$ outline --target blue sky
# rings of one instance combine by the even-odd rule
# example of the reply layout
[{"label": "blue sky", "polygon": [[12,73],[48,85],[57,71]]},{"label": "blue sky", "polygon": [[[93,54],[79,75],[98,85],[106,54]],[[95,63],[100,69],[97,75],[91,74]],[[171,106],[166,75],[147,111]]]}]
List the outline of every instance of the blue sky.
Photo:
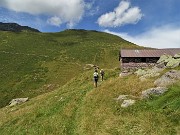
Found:
[{"label": "blue sky", "polygon": [[139,45],[144,46],[159,48],[180,48],[180,11],[179,7],[180,3],[180,0],[0,0],[0,22],[14,22],[31,27],[36,28],[43,32],[57,32],[61,31],[65,29],[80,29],[95,30],[102,31],[117,35],[129,41]]}]

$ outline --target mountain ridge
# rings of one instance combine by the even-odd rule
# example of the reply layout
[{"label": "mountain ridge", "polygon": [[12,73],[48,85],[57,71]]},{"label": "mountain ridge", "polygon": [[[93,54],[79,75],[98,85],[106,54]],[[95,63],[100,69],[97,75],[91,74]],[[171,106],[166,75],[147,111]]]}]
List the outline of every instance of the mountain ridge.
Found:
[{"label": "mountain ridge", "polygon": [[28,26],[22,26],[16,23],[6,23],[0,22],[0,31],[6,31],[19,32],[27,30],[29,31],[36,32],[40,32],[40,31],[34,28],[32,28]]}]

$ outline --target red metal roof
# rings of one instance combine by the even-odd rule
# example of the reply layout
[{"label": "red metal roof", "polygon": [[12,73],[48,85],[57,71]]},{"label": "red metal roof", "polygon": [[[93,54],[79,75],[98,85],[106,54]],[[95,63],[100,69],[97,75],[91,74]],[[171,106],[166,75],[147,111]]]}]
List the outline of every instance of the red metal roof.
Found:
[{"label": "red metal roof", "polygon": [[180,48],[174,48],[172,49],[151,49],[137,50],[137,49],[135,50],[121,49],[120,56],[123,57],[159,57],[164,54],[167,54],[173,56],[176,54],[180,53]]}]

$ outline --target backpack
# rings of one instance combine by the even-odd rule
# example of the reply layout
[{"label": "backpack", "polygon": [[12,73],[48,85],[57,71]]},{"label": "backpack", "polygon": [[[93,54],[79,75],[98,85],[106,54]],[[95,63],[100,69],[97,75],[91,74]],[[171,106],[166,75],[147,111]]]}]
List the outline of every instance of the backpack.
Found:
[{"label": "backpack", "polygon": [[96,72],[95,71],[93,75],[95,79],[98,79],[98,73]]},{"label": "backpack", "polygon": [[101,75],[104,75],[104,71],[102,69],[100,72]]}]

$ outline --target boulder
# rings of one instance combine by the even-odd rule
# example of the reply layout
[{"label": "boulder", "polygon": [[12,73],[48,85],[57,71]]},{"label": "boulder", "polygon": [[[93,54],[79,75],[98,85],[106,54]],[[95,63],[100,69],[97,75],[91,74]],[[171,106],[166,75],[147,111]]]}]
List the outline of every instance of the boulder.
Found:
[{"label": "boulder", "polygon": [[9,106],[12,106],[24,103],[24,102],[28,101],[29,98],[19,98],[15,99],[12,99],[10,103],[9,102]]},{"label": "boulder", "polygon": [[180,64],[180,59],[170,59],[166,65],[167,68],[174,68],[179,66]]},{"label": "boulder", "polygon": [[180,53],[176,54],[175,54],[174,58],[180,58]]},{"label": "boulder", "polygon": [[170,85],[174,83],[178,80],[180,80],[180,71],[178,70],[172,70],[166,73],[161,77],[154,82],[155,86],[162,87],[164,87]]},{"label": "boulder", "polygon": [[164,54],[164,56],[163,54],[157,62],[158,64],[161,63],[168,63],[169,61],[169,60],[173,59],[171,55]]},{"label": "boulder", "polygon": [[121,103],[121,107],[126,108],[134,104],[135,102],[135,100],[129,99],[128,100],[124,100],[122,104]]},{"label": "boulder", "polygon": [[149,98],[150,95],[160,95],[167,91],[168,89],[165,87],[157,87],[155,88],[151,88],[144,91],[142,91],[141,97],[142,99],[147,98]]},{"label": "boulder", "polygon": [[174,58],[170,55],[168,55],[164,54],[164,56],[163,54],[157,62],[157,65],[158,67],[166,65],[166,67],[170,68],[174,68],[179,66],[180,64],[180,54],[176,54],[174,57]]}]

